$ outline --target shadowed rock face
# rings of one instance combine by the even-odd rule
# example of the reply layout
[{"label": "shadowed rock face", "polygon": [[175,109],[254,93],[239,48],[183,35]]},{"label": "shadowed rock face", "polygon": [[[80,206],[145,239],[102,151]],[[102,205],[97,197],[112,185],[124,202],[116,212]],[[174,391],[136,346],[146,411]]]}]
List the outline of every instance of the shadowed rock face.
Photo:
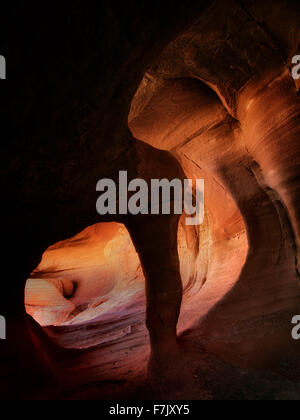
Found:
[{"label": "shadowed rock face", "polygon": [[[5,382],[1,388],[7,397],[93,398],[106,397],[143,397],[153,388],[163,398],[279,398],[299,396],[299,343],[291,339],[291,318],[300,311],[299,267],[300,231],[300,159],[299,136],[300,107],[297,84],[290,75],[291,57],[299,53],[300,11],[297,1],[227,1],[165,3],[132,1],[129,5],[113,5],[110,1],[102,2],[100,13],[76,0],[71,9],[65,6],[36,10],[41,18],[34,21],[30,8],[19,2],[10,7],[7,23],[14,22],[7,31],[9,48],[6,58],[18,94],[10,96],[6,109],[13,128],[3,142],[3,170],[2,181],[4,220],[3,232],[6,239],[4,278],[14,279],[2,285],[1,314],[6,316],[8,341],[0,342]],[[101,178],[117,179],[119,170],[128,170],[130,178],[205,178],[205,222],[197,228],[188,228],[180,216],[99,217],[95,211],[97,181]],[[25,293],[27,312],[45,327],[44,331],[24,314],[24,285],[30,276]],[[51,389],[38,387],[42,377]],[[148,357],[151,384],[146,383]],[[237,383],[227,394],[228,383]],[[258,391],[253,394],[246,391],[253,387]]]}]

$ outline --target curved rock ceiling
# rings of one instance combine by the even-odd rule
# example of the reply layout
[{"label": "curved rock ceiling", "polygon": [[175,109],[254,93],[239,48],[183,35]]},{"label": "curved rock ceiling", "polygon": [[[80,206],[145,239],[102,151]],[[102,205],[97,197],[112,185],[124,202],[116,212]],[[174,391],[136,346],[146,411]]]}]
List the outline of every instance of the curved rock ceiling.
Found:
[{"label": "curved rock ceiling", "polygon": [[[14,297],[3,302],[13,345],[5,350],[9,361],[13,358],[12,348],[21,348],[22,355],[17,371],[40,371],[63,388],[50,396],[63,398],[124,397],[145,397],[151,389],[158,398],[195,399],[284,399],[284,395],[297,399],[300,394],[300,343],[291,337],[291,319],[300,311],[300,146],[300,117],[299,82],[291,77],[291,58],[299,52],[300,26],[299,1],[218,0],[210,2],[189,2],[185,7],[172,4],[173,15],[157,6],[156,13],[145,13],[142,4],[117,8],[103,4],[103,26],[99,24],[92,9],[76,6],[68,25],[57,21],[57,36],[40,21],[41,40],[34,39],[25,31],[33,52],[41,51],[39,42],[47,41],[48,57],[40,56],[42,81],[36,85],[36,74],[25,74],[27,82],[20,90],[23,100],[12,100],[9,108],[19,111],[20,143],[8,142],[4,154],[4,173],[18,185],[13,197],[9,188],[5,188],[8,225],[5,229],[8,251],[18,248],[19,264],[14,263],[16,251],[10,252],[6,260],[16,280],[15,285],[4,284],[5,295]],[[127,170],[131,178],[188,178],[205,180],[205,221],[200,227],[188,227],[176,216],[99,217],[95,212],[95,184],[101,177],[117,179],[118,170]],[[61,68],[53,78],[53,49],[61,59]],[[26,394],[23,379],[17,392],[13,385],[6,385],[7,392]],[[24,316],[24,284],[27,278],[25,297],[26,310],[38,323]],[[89,29],[83,35],[78,30],[87,20]],[[33,381],[31,392],[42,392]]]}]

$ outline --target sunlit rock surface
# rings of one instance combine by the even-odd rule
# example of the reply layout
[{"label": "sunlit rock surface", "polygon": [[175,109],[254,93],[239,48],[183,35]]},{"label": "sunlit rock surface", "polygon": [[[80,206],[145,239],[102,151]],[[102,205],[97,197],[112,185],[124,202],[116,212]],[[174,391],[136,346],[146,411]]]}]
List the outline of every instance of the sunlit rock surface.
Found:
[{"label": "sunlit rock surface", "polygon": [[[217,68],[205,68],[200,51],[204,52],[206,43],[200,21],[189,32],[181,36],[168,47],[150,70],[135,97],[129,119],[129,126],[134,136],[160,149],[169,151],[177,158],[188,177],[205,179],[206,189],[206,214],[209,228],[204,240],[209,238],[212,247],[203,247],[210,252],[209,274],[215,273],[199,295],[202,307],[206,307],[207,300],[205,294],[207,290],[224,290],[223,298],[219,293],[216,306],[212,305],[208,314],[198,312],[197,327],[189,332],[191,339],[205,345],[208,350],[246,366],[264,365],[269,358],[281,358],[297,352],[298,344],[292,339],[288,325],[294,314],[300,310],[298,225],[299,193],[298,173],[299,169],[299,101],[292,78],[266,41],[263,48],[268,59],[265,63],[266,68],[256,63],[257,71],[236,97],[236,83],[244,83],[235,76],[235,67],[222,78],[216,78]],[[205,26],[210,35],[221,48],[217,51],[220,61],[225,60],[223,45],[212,29]],[[194,61],[184,61],[184,54],[190,47],[194,52]],[[248,34],[244,33],[235,48],[242,49],[243,43],[247,44]],[[253,70],[245,64],[243,76],[247,78]],[[246,20],[247,25],[253,25],[243,13],[238,17]],[[140,97],[144,98],[145,107],[141,109],[139,102]],[[203,244],[203,235],[199,234],[199,241]],[[229,210],[231,218],[226,218]]]},{"label": "sunlit rock surface", "polygon": [[[144,284],[142,271],[137,254],[127,231],[124,226],[112,223],[92,226],[73,238],[55,245],[46,251],[40,264],[33,274],[32,278],[27,283],[26,294],[26,303],[27,311],[42,325],[68,325],[77,324],[110,314],[112,318],[119,316],[133,303],[137,303],[144,295]],[[44,307],[48,304],[49,309],[58,303],[59,298],[64,311],[69,310],[68,316],[62,320],[58,309],[57,320],[53,322],[42,315],[39,304]],[[64,290],[73,285],[73,293],[68,296]],[[53,285],[57,282],[57,288]]]},{"label": "sunlit rock surface", "polygon": [[[89,227],[75,237],[50,247],[45,253],[40,264],[27,282],[25,293],[26,311],[43,327],[59,326],[64,327],[65,334],[58,334],[56,338],[62,346],[80,348],[113,341],[121,336],[130,334],[133,326],[144,322],[145,314],[145,282],[139,258],[126,228],[122,225],[114,223],[105,223]],[[204,314],[231,288],[241,269],[241,262],[232,254],[232,258],[237,261],[236,267],[234,261],[221,259],[222,250],[214,250],[207,216],[205,223],[195,228],[186,226],[182,217],[178,234],[178,246],[181,264],[181,271],[184,287],[184,296],[180,324],[181,330],[191,327]],[[229,223],[226,229],[233,229],[230,247],[240,254],[243,262],[247,248],[244,229],[234,205],[227,205],[222,208],[224,223]],[[72,337],[70,326],[80,325],[84,332],[84,326],[90,324],[104,326],[101,334],[99,329],[95,335],[83,334]],[[217,272],[219,276],[218,286],[213,282]],[[209,270],[209,264],[215,260],[215,268]],[[198,303],[199,298],[203,300],[200,308]],[[201,247],[198,238],[199,234],[202,238]],[[229,241],[228,234],[224,240]],[[212,191],[217,194],[221,191]],[[110,322],[110,328],[106,327]]]},{"label": "sunlit rock surface", "polygon": [[66,321],[75,309],[75,305],[71,302],[64,298],[63,292],[63,286],[61,280],[51,279],[29,279],[26,285],[25,292],[25,302],[27,313],[37,320],[41,326],[54,325],[58,325]]}]

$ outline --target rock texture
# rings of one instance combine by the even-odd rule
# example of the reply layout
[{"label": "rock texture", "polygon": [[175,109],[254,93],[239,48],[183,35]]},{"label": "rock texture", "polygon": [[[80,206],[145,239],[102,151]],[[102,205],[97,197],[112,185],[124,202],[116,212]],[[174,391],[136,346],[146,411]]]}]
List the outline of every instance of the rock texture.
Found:
[{"label": "rock texture", "polygon": [[[5,398],[110,398],[155,395],[159,398],[214,399],[221,398],[270,399],[299,398],[299,342],[291,339],[291,318],[300,311],[299,267],[300,231],[299,175],[300,167],[299,129],[300,111],[298,84],[291,78],[291,58],[299,52],[300,26],[299,2],[292,0],[163,1],[116,3],[106,0],[96,7],[77,0],[71,6],[55,2],[48,6],[28,5],[20,0],[7,7],[5,22],[1,27],[7,44],[1,52],[7,59],[7,76],[13,86],[3,113],[11,128],[3,139],[1,172],[3,236],[5,240],[3,276],[2,286],[0,313],[7,319],[7,341],[1,341],[1,395]],[[202,226],[189,230],[177,215],[158,217],[99,217],[95,210],[97,181],[102,178],[117,179],[119,170],[127,170],[130,178],[205,178],[206,216]],[[26,307],[41,324],[49,326],[44,330],[25,313],[24,290],[27,278]],[[121,230],[112,227],[111,223],[123,224]],[[150,343],[145,329],[145,310]],[[146,283],[146,306],[142,286]]]},{"label": "rock texture", "polygon": [[[242,364],[259,364],[262,356],[262,363],[277,352],[281,356],[288,348],[299,347],[292,340],[287,326],[294,313],[299,310],[299,294],[296,243],[286,210],[286,206],[275,186],[267,178],[268,174],[279,176],[278,162],[276,172],[273,164],[264,168],[258,162],[270,154],[269,163],[273,162],[280,143],[289,148],[288,160],[297,163],[299,158],[293,160],[294,150],[298,150],[296,131],[299,126],[299,102],[286,85],[284,90],[296,107],[288,106],[286,111],[276,112],[278,123],[261,109],[251,117],[251,107],[261,99],[257,94],[254,101],[247,102],[246,122],[233,120],[217,96],[199,82],[182,79],[174,81],[168,81],[159,89],[139,116],[135,116],[129,124],[136,138],[142,138],[154,146],[171,151],[181,163],[188,177],[206,179],[206,208],[209,227],[203,235],[199,234],[201,247],[202,242],[212,241],[208,280],[203,290],[204,296],[199,298],[203,305],[206,299],[205,292],[207,288],[226,288],[229,283],[230,292],[205,319],[200,321],[201,343],[206,342],[209,349],[215,348],[228,357],[233,350],[235,361],[238,357]],[[251,142],[259,142],[260,137],[269,143],[264,153],[251,156]],[[289,83],[285,75],[269,87],[282,100],[283,95],[276,92],[276,84]],[[278,158],[283,165],[284,156],[279,153]],[[288,171],[286,167],[282,173],[287,177]],[[254,131],[259,125],[261,134]],[[270,140],[264,138],[267,131]],[[288,183],[284,188],[288,195]],[[263,121],[259,124],[258,114]],[[275,132],[278,137],[270,138]],[[267,334],[270,340],[265,340]],[[294,141],[295,147],[290,146]]]}]

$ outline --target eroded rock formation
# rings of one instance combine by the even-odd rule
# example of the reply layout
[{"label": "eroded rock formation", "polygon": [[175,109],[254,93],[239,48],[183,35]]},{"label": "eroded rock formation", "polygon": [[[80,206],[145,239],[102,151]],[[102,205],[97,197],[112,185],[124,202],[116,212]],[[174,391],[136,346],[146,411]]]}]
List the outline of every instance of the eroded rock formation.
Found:
[{"label": "eroded rock formation", "polygon": [[[299,342],[291,339],[291,318],[300,311],[299,267],[300,249],[299,129],[300,111],[298,84],[291,76],[291,58],[299,51],[300,9],[297,1],[216,0],[211,2],[133,2],[114,5],[110,1],[101,3],[101,12],[77,0],[71,7],[51,5],[51,10],[39,9],[40,19],[34,21],[30,8],[22,2],[10,7],[7,21],[16,31],[6,28],[9,35],[8,74],[13,79],[18,93],[10,96],[7,108],[13,129],[4,141],[3,156],[4,236],[6,240],[4,278],[1,299],[1,314],[7,318],[7,340],[1,343],[1,392],[8,398],[54,397],[68,398],[97,397],[110,397],[147,395],[150,386],[146,380],[150,349],[145,324],[145,307],[152,354],[149,372],[159,397],[186,398],[279,398],[299,396],[300,364]],[[102,178],[117,179],[119,170],[127,170],[130,178],[205,178],[205,221],[197,228],[188,227],[178,215],[160,216],[99,217],[95,210],[97,181]],[[24,289],[27,278],[26,309],[47,328],[43,330],[25,314]],[[238,384],[225,393],[227,382]],[[255,390],[254,394],[247,394],[250,382]],[[41,378],[47,386],[40,387]]]}]

